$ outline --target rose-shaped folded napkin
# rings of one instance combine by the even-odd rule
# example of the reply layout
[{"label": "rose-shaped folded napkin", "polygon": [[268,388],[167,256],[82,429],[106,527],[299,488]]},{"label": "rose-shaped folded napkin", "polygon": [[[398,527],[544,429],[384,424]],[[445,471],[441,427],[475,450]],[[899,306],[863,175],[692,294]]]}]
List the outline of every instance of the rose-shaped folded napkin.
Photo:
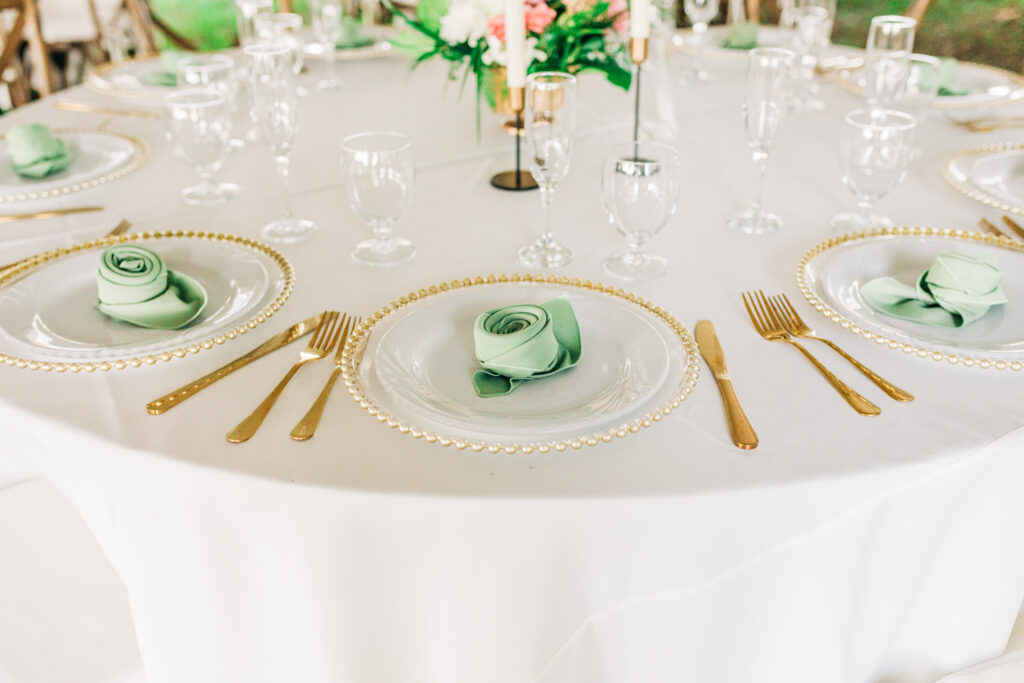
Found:
[{"label": "rose-shaped folded napkin", "polygon": [[940,66],[936,76],[938,84],[938,89],[937,93],[939,97],[962,96],[970,94],[970,88],[963,86],[957,84],[957,60],[952,58],[945,58],[940,61]]},{"label": "rose-shaped folded napkin", "polygon": [[866,283],[860,290],[864,300],[873,308],[885,314],[928,325],[959,328],[978,319],[993,306],[1006,303],[1006,298],[1000,286],[1003,276],[989,256],[974,258],[960,253],[944,252],[937,257],[930,268],[921,275],[914,288],[889,277],[877,278]]},{"label": "rose-shaped folded napkin", "polygon": [[207,295],[201,284],[189,276],[168,270],[160,257],[149,249],[136,245],[115,245],[103,251],[101,265],[97,273],[98,297],[97,309],[114,319],[153,329],[178,329],[193,321],[206,305]]},{"label": "rose-shaped folded napkin", "polygon": [[341,32],[335,47],[342,49],[349,49],[367,46],[373,44],[374,40],[368,36],[362,35],[362,22],[354,17],[342,17],[341,22]]},{"label": "rose-shaped folded napkin", "polygon": [[177,62],[186,56],[180,51],[165,51],[160,56],[158,61],[159,65],[158,69],[148,72],[143,75],[143,81],[150,85],[165,87],[173,87],[177,85]]},{"label": "rose-shaped folded napkin", "polygon": [[757,47],[758,26],[754,23],[744,23],[742,24],[734,24],[728,29],[724,38],[721,44],[723,48],[742,50],[750,50]]},{"label": "rose-shaped folded napkin", "polygon": [[570,368],[578,362],[582,350],[578,324],[568,297],[563,296],[538,306],[528,304],[508,306],[488,311],[477,318],[474,330],[475,354],[484,369],[474,374],[473,381],[477,394],[484,398],[507,394],[523,381],[547,377]]},{"label": "rose-shaped folded napkin", "polygon": [[64,141],[54,137],[50,129],[43,124],[24,124],[12,128],[6,132],[7,149],[12,167],[19,175],[35,179],[39,179],[63,170],[67,167],[71,159],[71,155]]}]

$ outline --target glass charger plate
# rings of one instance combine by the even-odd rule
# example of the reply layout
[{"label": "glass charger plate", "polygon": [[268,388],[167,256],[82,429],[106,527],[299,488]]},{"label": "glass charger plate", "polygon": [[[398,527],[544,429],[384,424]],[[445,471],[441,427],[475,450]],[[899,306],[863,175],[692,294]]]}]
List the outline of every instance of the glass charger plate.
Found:
[{"label": "glass charger plate", "polygon": [[[730,27],[723,25],[714,25],[709,27],[701,42],[696,42],[696,37],[690,28],[678,29],[673,36],[670,45],[670,49],[683,53],[714,61],[746,63],[749,55],[749,50],[728,48],[721,46]],[[757,47],[790,47],[792,43],[792,31],[775,26],[758,26]],[[833,47],[829,46],[822,56],[826,58],[837,53]]]},{"label": "glass charger plate", "polygon": [[[372,44],[356,47],[338,47],[335,52],[335,58],[339,61],[362,61],[382,58],[396,53],[391,44],[387,39],[395,33],[386,27],[376,27],[368,32],[368,36],[374,39]],[[304,52],[307,57],[318,60],[324,59],[324,51],[322,46],[311,33],[304,46]]]},{"label": "glass charger plate", "polygon": [[[1024,77],[1007,70],[983,64],[968,62],[958,62],[956,73],[956,85],[961,88],[967,88],[971,91],[965,95],[936,97],[930,106],[937,110],[970,110],[1000,107],[1016,103],[1024,99]],[[860,70],[841,71],[838,81],[841,86],[848,91],[859,96],[863,96],[864,80]]]},{"label": "glass charger plate", "polygon": [[6,140],[0,140],[0,203],[42,199],[92,188],[117,179],[133,171],[140,166],[147,152],[146,145],[136,138],[115,132],[84,129],[54,128],[54,135],[65,141],[73,156],[67,169],[42,179],[24,178],[16,173],[11,167]]},{"label": "glass charger plate", "polygon": [[1000,143],[966,151],[955,156],[948,162],[944,171],[944,176],[949,184],[972,199],[1001,210],[1024,215],[1024,143]]},{"label": "glass charger plate", "polygon": [[[369,318],[350,336],[343,353],[343,376],[354,399],[384,424],[429,442],[495,453],[544,453],[612,441],[658,422],[686,399],[697,381],[700,366],[696,345],[690,333],[670,314],[639,297],[608,286],[554,276],[504,275],[455,281],[420,290],[387,305]],[[473,349],[473,324],[478,314],[496,307],[516,303],[542,303],[563,294],[569,297],[579,321],[583,348],[578,366],[545,380],[524,383],[507,396],[483,399],[476,396],[471,379],[478,366]]]},{"label": "glass charger plate", "polygon": [[148,75],[161,70],[162,64],[158,55],[124,60],[120,62],[111,62],[100,65],[90,74],[86,82],[90,88],[103,94],[122,98],[152,100],[161,100],[167,94],[175,90],[177,86],[168,86],[149,83],[146,79]]},{"label": "glass charger plate", "polygon": [[[797,281],[803,295],[816,310],[849,331],[893,348],[924,358],[984,368],[1024,370],[1024,243],[973,232],[914,227],[886,229],[844,235],[821,243],[805,255],[798,268]],[[960,329],[935,328],[881,314],[867,305],[859,291],[864,283],[877,277],[890,276],[912,284],[940,253],[949,250],[975,256],[984,253],[992,256],[1005,276],[1002,286],[1010,303],[995,307],[980,319]]]},{"label": "glass charger plate", "polygon": [[[283,305],[294,287],[294,270],[281,253],[266,244],[247,238],[202,232],[166,231],[105,238],[41,254],[0,275],[0,362],[23,368],[76,372],[136,367],[188,356],[231,340],[264,322]],[[151,330],[113,320],[95,310],[96,294],[95,275],[103,248],[117,243],[141,243],[159,253],[170,270],[179,270],[200,281],[208,293],[208,303],[197,320],[181,330]]]}]

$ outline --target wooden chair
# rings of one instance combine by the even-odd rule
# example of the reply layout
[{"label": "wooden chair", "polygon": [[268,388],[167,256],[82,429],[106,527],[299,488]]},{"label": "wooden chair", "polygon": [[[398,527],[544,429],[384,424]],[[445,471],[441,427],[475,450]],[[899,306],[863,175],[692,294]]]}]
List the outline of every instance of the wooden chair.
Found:
[{"label": "wooden chair", "polygon": [[[923,20],[925,14],[932,0],[913,0],[912,4],[904,14],[909,17],[913,18],[920,24]],[[761,5],[760,0],[746,0],[746,13],[747,17],[757,21],[760,15]]]},{"label": "wooden chair", "polygon": [[[124,8],[128,12],[141,56],[150,56],[160,53],[155,36],[155,30],[158,30],[166,36],[174,46],[182,50],[195,51],[196,46],[178,33],[159,18],[152,14],[147,0],[124,0]],[[91,6],[91,10],[95,15],[95,7],[94,0],[89,0]]]},{"label": "wooden chair", "polygon": [[[12,106],[16,107],[26,103],[31,99],[31,79],[34,74],[39,93],[43,96],[51,94],[54,88],[49,51],[43,39],[36,0],[0,0],[0,11],[13,14],[13,20],[7,29],[0,29],[3,46],[0,52],[0,77],[7,88]],[[28,73],[21,58],[23,41],[28,44],[29,60],[33,73]]]}]

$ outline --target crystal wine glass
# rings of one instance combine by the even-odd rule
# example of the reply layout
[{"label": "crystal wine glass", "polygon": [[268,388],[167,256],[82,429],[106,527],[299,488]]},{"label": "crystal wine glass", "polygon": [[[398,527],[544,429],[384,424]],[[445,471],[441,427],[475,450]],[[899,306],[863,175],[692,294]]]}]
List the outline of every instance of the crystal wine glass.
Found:
[{"label": "crystal wine glass", "polygon": [[336,90],[344,87],[344,82],[337,76],[337,46],[342,34],[342,23],[344,19],[344,12],[341,0],[312,0],[311,5],[313,20],[314,31],[322,47],[324,56],[328,67],[328,76],[317,82],[316,89],[321,91],[328,90]]},{"label": "crystal wine glass", "polygon": [[743,117],[748,145],[752,152],[756,170],[756,181],[754,198],[747,209],[728,219],[728,225],[746,234],[762,234],[777,230],[781,227],[783,221],[776,215],[766,212],[763,206],[763,184],[768,159],[775,145],[777,133],[786,111],[786,84],[796,56],[792,51],[780,48],[756,48],[750,51],[746,88],[742,108]]},{"label": "crystal wine glass", "polygon": [[416,248],[407,240],[392,236],[392,227],[411,202],[415,175],[413,146],[409,136],[392,132],[370,132],[349,136],[343,140],[341,161],[344,180],[351,207],[373,228],[373,238],[360,242],[352,253],[353,260],[362,264],[374,266],[390,266],[409,260],[416,254]]},{"label": "crystal wine glass", "polygon": [[169,94],[163,100],[164,124],[175,153],[195,170],[200,178],[199,184],[183,189],[180,195],[184,203],[192,205],[207,205],[223,203],[238,194],[239,188],[236,184],[216,182],[213,177],[223,164],[228,154],[231,131],[231,111],[225,96],[213,90],[189,89]]},{"label": "crystal wine glass", "polygon": [[913,18],[887,15],[872,18],[866,51],[864,72],[866,76],[864,92],[869,106],[891,108],[901,92],[905,89],[909,71],[909,63],[912,52],[917,22]]},{"label": "crystal wine glass", "polygon": [[566,265],[572,261],[575,252],[556,241],[553,235],[552,209],[555,187],[568,173],[571,163],[573,140],[576,126],[577,94],[575,77],[566,73],[554,72],[538,72],[527,77],[526,96],[528,107],[525,128],[531,173],[539,185],[544,215],[543,231],[537,241],[518,250],[519,261],[526,266],[537,268],[552,268]]},{"label": "crystal wine glass", "polygon": [[[254,26],[258,39],[262,42],[269,42],[285,44],[291,49],[293,61],[292,65],[296,78],[301,74],[304,63],[303,19],[301,15],[294,13],[275,13],[273,14],[259,14],[254,19]],[[308,94],[305,90],[297,85],[296,90],[301,97]]]},{"label": "crystal wine glass", "polygon": [[831,227],[841,231],[863,230],[891,226],[890,219],[873,214],[875,203],[903,180],[913,148],[913,136],[916,120],[913,116],[899,111],[879,109],[860,109],[847,115],[843,132],[841,153],[844,170],[843,181],[856,198],[859,212],[838,214],[831,220]]},{"label": "crystal wine glass", "polygon": [[267,239],[280,242],[295,242],[309,237],[318,227],[312,221],[295,217],[292,212],[288,196],[291,152],[298,125],[294,62],[291,46],[279,43],[262,43],[248,46],[243,49],[249,60],[252,110],[263,138],[270,147],[282,185],[282,193],[284,204],[284,216],[262,227],[261,234]]},{"label": "crystal wine glass", "polygon": [[[692,26],[692,39],[694,47],[698,49],[706,45],[708,26],[718,13],[719,9],[719,0],[684,0],[684,11]],[[704,62],[699,56],[695,55],[692,60],[690,69],[682,75],[681,80],[685,83],[706,84],[712,82],[712,77],[705,67]]]},{"label": "crystal wine glass", "polygon": [[619,144],[611,149],[605,158],[602,187],[604,202],[617,230],[628,240],[629,249],[610,255],[601,265],[609,273],[628,280],[650,279],[663,273],[668,265],[665,257],[647,254],[643,250],[647,242],[664,227],[676,209],[680,187],[680,156],[672,147],[655,143],[631,143]]},{"label": "crystal wine glass", "polygon": [[239,44],[244,47],[256,41],[257,36],[253,21],[258,14],[275,12],[273,0],[235,0],[237,25]]},{"label": "crystal wine glass", "polygon": [[[233,122],[238,110],[238,94],[239,86],[234,59],[225,54],[197,54],[177,60],[177,82],[181,86],[214,90],[223,94],[227,100]],[[236,136],[231,141],[231,147],[244,147],[244,140]]]}]

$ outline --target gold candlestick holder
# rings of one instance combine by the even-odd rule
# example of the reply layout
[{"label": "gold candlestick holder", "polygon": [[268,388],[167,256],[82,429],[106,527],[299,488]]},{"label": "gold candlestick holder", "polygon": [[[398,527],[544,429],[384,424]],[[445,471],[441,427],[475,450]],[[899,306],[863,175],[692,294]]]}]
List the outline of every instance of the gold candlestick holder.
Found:
[{"label": "gold candlestick holder", "polygon": [[630,56],[634,64],[635,91],[633,141],[635,146],[639,144],[640,110],[640,98],[642,63],[646,60],[649,50],[649,38],[631,38],[629,45]]},{"label": "gold candlestick holder", "polygon": [[498,173],[490,179],[491,185],[496,188],[509,191],[518,191],[531,190],[539,187],[530,172],[521,170],[521,142],[524,127],[523,114],[525,107],[525,87],[509,87],[509,102],[510,108],[515,114],[515,169]]}]

